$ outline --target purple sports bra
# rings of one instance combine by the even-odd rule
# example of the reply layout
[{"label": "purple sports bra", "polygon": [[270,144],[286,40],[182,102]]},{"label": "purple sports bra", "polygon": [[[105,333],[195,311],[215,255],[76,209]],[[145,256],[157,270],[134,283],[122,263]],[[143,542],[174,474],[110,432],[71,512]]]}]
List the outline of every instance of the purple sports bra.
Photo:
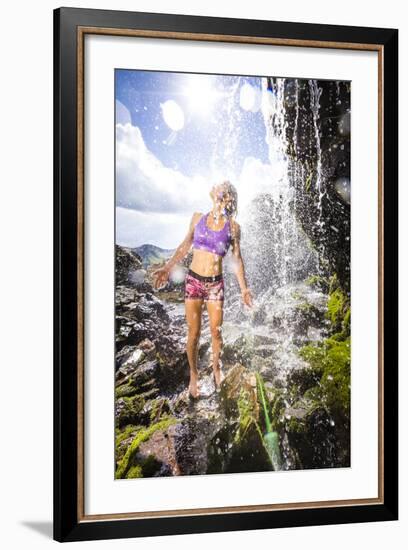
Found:
[{"label": "purple sports bra", "polygon": [[207,214],[203,215],[195,227],[193,239],[193,248],[206,250],[223,257],[227,252],[231,242],[230,220],[228,219],[221,230],[211,230],[207,225],[207,219],[210,213],[208,212]]}]

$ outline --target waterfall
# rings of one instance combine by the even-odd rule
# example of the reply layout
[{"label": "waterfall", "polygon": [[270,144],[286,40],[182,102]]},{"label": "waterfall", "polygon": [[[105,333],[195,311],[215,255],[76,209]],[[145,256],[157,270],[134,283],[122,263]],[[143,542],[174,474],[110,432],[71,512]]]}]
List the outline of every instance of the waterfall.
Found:
[{"label": "waterfall", "polygon": [[[285,78],[262,78],[262,113],[264,121],[272,176],[268,188],[253,198],[245,212],[241,223],[245,239],[243,243],[248,273],[255,290],[259,293],[271,288],[275,290],[300,280],[315,270],[317,266],[317,257],[295,216],[294,207],[296,197],[293,179],[302,176],[301,169],[288,155],[287,124],[287,115],[285,103]],[[297,106],[295,125],[299,122],[299,110]]]},{"label": "waterfall", "polygon": [[[236,300],[230,300],[227,304],[223,333],[233,335],[237,326],[245,343],[245,367],[261,374],[265,381],[275,387],[282,387],[284,394],[287,389],[286,378],[292,371],[306,366],[297,352],[301,345],[322,338],[325,328],[317,322],[313,325],[304,313],[310,307],[319,312],[325,311],[327,297],[320,291],[309,287],[305,282],[310,276],[320,273],[318,252],[304,231],[297,216],[296,205],[311,188],[314,193],[318,193],[318,214],[312,211],[309,215],[315,217],[316,231],[320,231],[322,224],[321,202],[324,192],[320,138],[320,90],[315,81],[299,81],[291,79],[266,77],[261,79],[261,111],[264,124],[271,175],[267,186],[262,186],[252,197],[240,220],[243,238],[241,244],[248,281],[256,297],[256,306],[244,315]],[[291,451],[272,426],[265,403],[266,395],[259,395],[266,426],[263,441],[274,470],[291,469]],[[304,91],[305,85],[309,87],[310,109],[307,113],[299,107],[300,85]],[[305,141],[310,149],[307,153],[309,162],[301,162],[298,153],[305,151]],[[284,404],[289,408],[289,397]]]},{"label": "waterfall", "polygon": [[[317,84],[317,80],[310,80],[308,81],[310,93],[310,104],[313,120],[313,126],[315,139],[316,155],[316,173],[315,188],[317,195],[317,208],[318,214],[316,224],[319,232],[322,231],[324,223],[322,216],[322,200],[324,195],[324,191],[322,187],[322,160],[320,134],[320,100],[322,89]],[[324,247],[322,246],[321,252],[324,257]]]}]

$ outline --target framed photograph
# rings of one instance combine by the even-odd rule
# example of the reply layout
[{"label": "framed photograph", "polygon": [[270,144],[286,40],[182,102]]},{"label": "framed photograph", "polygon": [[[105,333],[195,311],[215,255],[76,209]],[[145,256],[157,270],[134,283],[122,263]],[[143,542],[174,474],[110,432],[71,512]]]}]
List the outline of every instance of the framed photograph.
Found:
[{"label": "framed photograph", "polygon": [[398,518],[397,207],[397,104],[398,30],[392,29],[65,8],[54,13],[54,540],[69,541],[393,520]]}]

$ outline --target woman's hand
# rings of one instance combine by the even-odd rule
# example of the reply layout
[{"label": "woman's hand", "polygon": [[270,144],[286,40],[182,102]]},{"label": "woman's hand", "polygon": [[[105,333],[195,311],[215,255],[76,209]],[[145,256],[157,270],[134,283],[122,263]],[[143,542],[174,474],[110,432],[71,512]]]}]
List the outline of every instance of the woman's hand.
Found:
[{"label": "woman's hand", "polygon": [[253,305],[252,294],[249,288],[247,288],[241,291],[241,296],[244,304],[250,307]]},{"label": "woman's hand", "polygon": [[170,271],[168,267],[164,266],[154,271],[152,274],[154,281],[154,288],[157,289],[163,286],[167,283],[169,277],[169,273]]}]

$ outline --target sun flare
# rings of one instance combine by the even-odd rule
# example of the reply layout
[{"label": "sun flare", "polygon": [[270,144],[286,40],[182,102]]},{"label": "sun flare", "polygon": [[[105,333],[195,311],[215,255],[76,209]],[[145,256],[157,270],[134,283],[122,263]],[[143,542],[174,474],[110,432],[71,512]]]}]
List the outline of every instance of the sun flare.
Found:
[{"label": "sun flare", "polygon": [[184,89],[184,92],[187,98],[189,109],[196,114],[203,115],[208,115],[212,110],[215,102],[219,94],[208,77],[199,75],[191,75]]}]

